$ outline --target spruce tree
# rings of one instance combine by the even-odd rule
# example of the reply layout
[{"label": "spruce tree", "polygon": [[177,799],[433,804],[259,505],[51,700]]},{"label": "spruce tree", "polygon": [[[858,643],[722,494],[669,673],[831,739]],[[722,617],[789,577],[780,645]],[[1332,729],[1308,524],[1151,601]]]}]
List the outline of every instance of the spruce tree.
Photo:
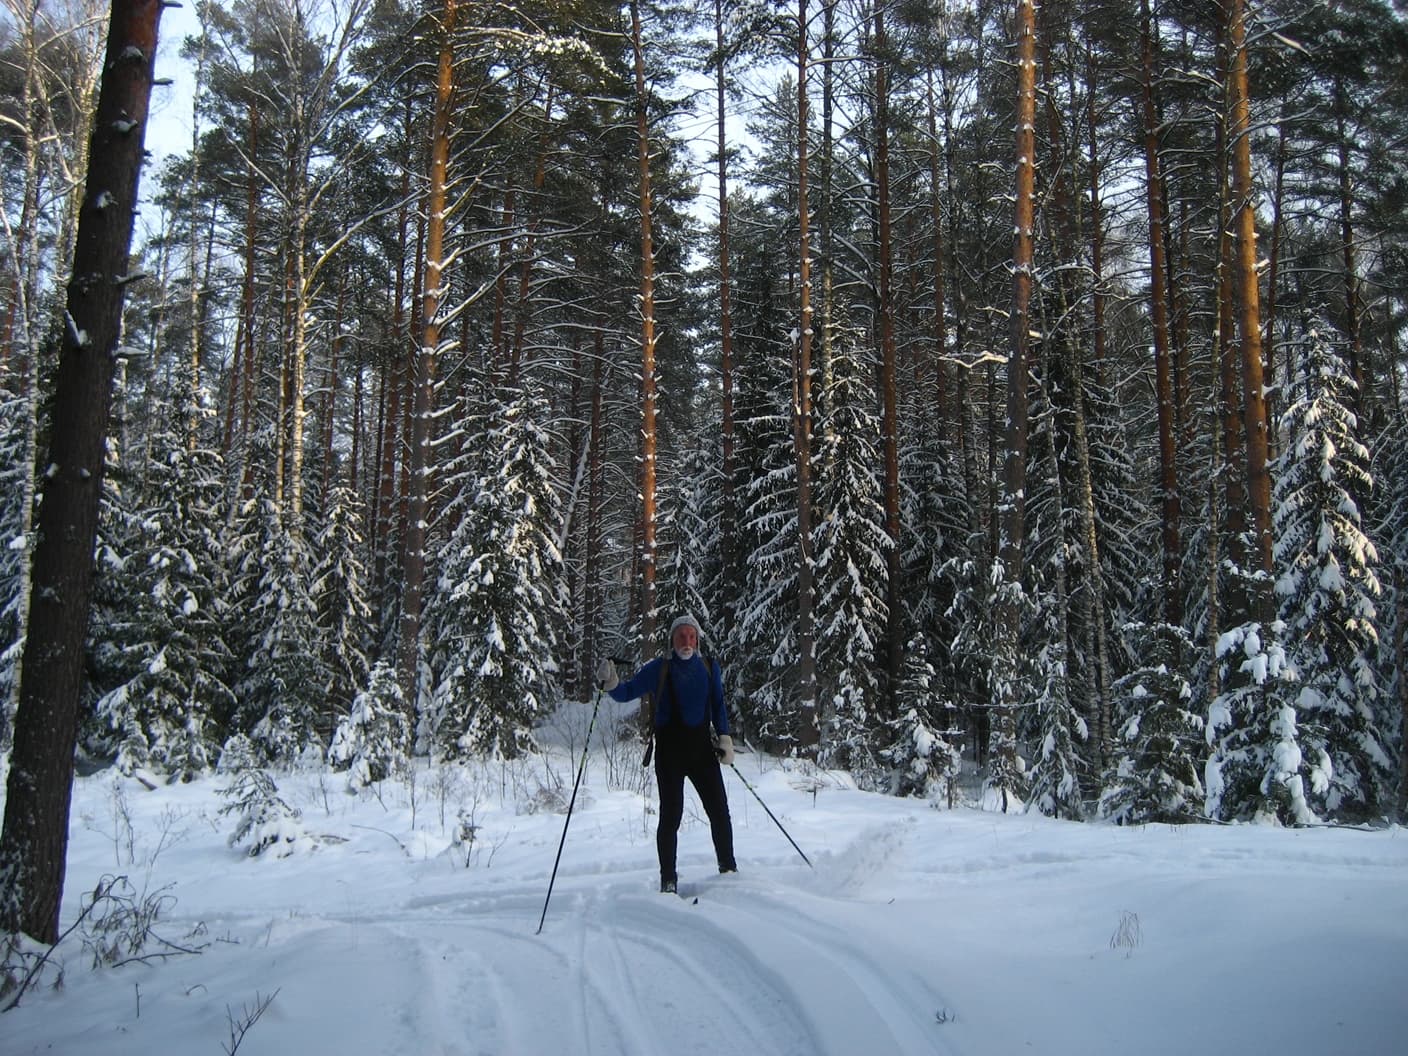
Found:
[{"label": "spruce tree", "polygon": [[[659,569],[657,584],[657,601],[662,612],[670,619],[682,613],[691,613],[705,629],[715,627],[713,598],[718,596],[719,568],[719,481],[711,459],[701,448],[695,447],[685,452],[677,469],[661,489],[661,513],[657,554]],[[703,647],[712,651],[708,642]]]},{"label": "spruce tree", "polygon": [[961,733],[957,727],[958,711],[944,695],[929,656],[928,641],[919,635],[906,645],[901,681],[897,694],[898,715],[885,724],[886,744],[877,754],[889,768],[887,790],[890,794],[935,800],[944,799],[949,807],[954,804],[961,767]]},{"label": "spruce tree", "polygon": [[1326,326],[1309,328],[1298,348],[1299,372],[1282,422],[1288,439],[1278,465],[1274,498],[1277,577],[1276,586],[1288,650],[1298,677],[1296,715],[1304,734],[1329,761],[1321,780],[1312,785],[1310,800],[1317,813],[1358,822],[1380,814],[1384,801],[1384,779],[1392,765],[1377,721],[1382,691],[1375,665],[1378,644],[1376,603],[1381,594],[1376,548],[1365,532],[1359,507],[1372,491],[1368,449],[1360,439],[1354,404],[1354,384]]},{"label": "spruce tree", "polygon": [[262,765],[286,766],[325,752],[318,728],[318,713],[327,679],[320,660],[324,653],[319,644],[317,609],[311,591],[312,554],[299,536],[289,531],[274,504],[255,502],[245,520],[244,546],[239,569],[239,609],[244,630],[245,666],[236,685],[236,726],[229,732],[248,735]]},{"label": "spruce tree", "polygon": [[223,462],[215,451],[188,447],[178,428],[161,432],[153,438],[138,511],[129,515],[130,532],[121,564],[109,560],[103,576],[104,620],[94,628],[98,656],[111,656],[128,676],[97,700],[96,718],[109,729],[119,768],[126,772],[150,767],[186,781],[208,769],[235,699],[228,683],[231,655],[226,639],[227,585],[224,562]]},{"label": "spruce tree", "polygon": [[340,719],[333,735],[328,756],[334,770],[346,770],[349,789],[356,790],[381,781],[402,769],[406,765],[409,734],[405,704],[394,667],[379,660],[370,673],[367,685],[353,700],[349,712]]},{"label": "spruce tree", "polygon": [[1282,641],[1284,627],[1277,621],[1266,627],[1254,621],[1238,625],[1219,636],[1216,653],[1224,689],[1210,704],[1206,733],[1211,752],[1205,768],[1205,815],[1216,820],[1266,821],[1297,825],[1312,824],[1318,820],[1307,799],[1307,784],[1322,791],[1329,786],[1330,762],[1322,750],[1303,751],[1294,700],[1294,674]]},{"label": "spruce tree", "polygon": [[317,606],[321,641],[324,648],[323,667],[328,681],[324,691],[325,709],[322,721],[329,733],[356,694],[367,684],[369,669],[368,651],[372,630],[372,611],[367,595],[369,583],[362,557],[363,525],[360,502],[349,489],[337,485],[327,496],[322,526],[314,545],[313,598]]},{"label": "spruce tree", "polygon": [[23,475],[30,470],[24,456],[24,402],[11,394],[5,377],[0,373],[0,752],[8,748],[12,731],[11,721],[17,690],[17,666],[22,646],[20,638],[23,610],[25,606],[23,564],[27,559],[29,540],[25,537],[23,501],[25,494]]},{"label": "spruce tree", "polygon": [[821,709],[821,744],[818,759],[823,765],[849,770],[863,786],[879,786],[882,769],[876,755],[884,719],[877,661],[889,615],[885,592],[887,556],[893,545],[886,529],[880,477],[879,423],[875,413],[875,393],[861,358],[864,335],[849,324],[843,307],[833,313],[828,379],[821,396],[823,415],[817,458],[815,545],[818,678]]},{"label": "spruce tree", "polygon": [[440,758],[514,758],[535,749],[534,725],[555,704],[558,642],[566,604],[559,539],[560,507],[552,477],[550,439],[538,420],[545,415],[545,402],[524,392],[504,392],[500,401],[500,417],[488,434],[490,451],[497,453],[498,464],[478,479],[470,506],[439,557],[440,573],[427,610],[430,693],[418,716],[417,745]]},{"label": "spruce tree", "polygon": [[1185,672],[1194,648],[1184,628],[1167,624],[1130,624],[1124,629],[1131,642],[1130,651],[1141,660],[1135,670],[1115,681],[1113,754],[1098,806],[1099,816],[1121,824],[1166,823],[1179,824],[1197,820],[1203,807],[1203,787],[1199,773],[1204,752],[1203,720],[1196,710],[1192,689]]}]

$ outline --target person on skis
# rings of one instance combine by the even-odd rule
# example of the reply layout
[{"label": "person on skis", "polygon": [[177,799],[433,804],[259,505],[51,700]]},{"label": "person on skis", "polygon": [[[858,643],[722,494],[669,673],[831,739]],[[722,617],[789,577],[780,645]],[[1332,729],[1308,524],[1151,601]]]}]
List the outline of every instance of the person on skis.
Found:
[{"label": "person on skis", "polygon": [[[623,682],[610,658],[602,661],[596,672],[598,684],[620,704],[650,694],[653,698],[654,765],[661,804],[656,836],[662,892],[672,893],[677,891],[676,855],[678,831],[683,815],[685,778],[691,781],[708,817],[720,873],[736,873],[732,828],[721,765],[731,765],[734,758],[719,664],[704,659],[699,652],[700,627],[692,615],[679,616],[670,627],[670,655],[650,660]],[[710,724],[717,735],[717,749],[710,731]]]}]

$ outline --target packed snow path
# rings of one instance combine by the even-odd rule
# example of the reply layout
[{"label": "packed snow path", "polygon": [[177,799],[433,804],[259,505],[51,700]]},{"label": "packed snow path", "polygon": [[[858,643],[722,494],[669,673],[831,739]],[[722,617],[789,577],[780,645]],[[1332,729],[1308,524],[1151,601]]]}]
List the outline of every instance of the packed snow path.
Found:
[{"label": "packed snow path", "polygon": [[843,933],[828,928],[776,885],[736,876],[682,884],[679,898],[646,891],[638,881],[566,885],[542,934],[535,936],[534,892],[487,900],[442,899],[384,925],[386,944],[406,951],[407,997],[420,1005],[404,1052],[649,1054],[680,1051],[789,1056],[870,1052],[905,1053],[945,1052],[935,1011],[942,1003],[901,959],[882,964]]}]

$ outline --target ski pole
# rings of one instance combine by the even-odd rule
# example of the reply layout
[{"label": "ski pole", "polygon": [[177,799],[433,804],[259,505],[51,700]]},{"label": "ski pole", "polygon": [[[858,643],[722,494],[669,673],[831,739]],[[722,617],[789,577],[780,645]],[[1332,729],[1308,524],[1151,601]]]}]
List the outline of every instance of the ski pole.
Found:
[{"label": "ski pole", "polygon": [[763,808],[804,861],[809,867],[814,868],[813,864],[790,835],[754,788],[742,774],[734,763],[729,763],[730,767]]},{"label": "ski pole", "polygon": [[558,849],[553,868],[538,928],[535,934],[541,934],[562,854],[576,798],[585,768],[590,741],[601,702],[605,695],[605,688],[600,688],[597,694],[571,796]]}]

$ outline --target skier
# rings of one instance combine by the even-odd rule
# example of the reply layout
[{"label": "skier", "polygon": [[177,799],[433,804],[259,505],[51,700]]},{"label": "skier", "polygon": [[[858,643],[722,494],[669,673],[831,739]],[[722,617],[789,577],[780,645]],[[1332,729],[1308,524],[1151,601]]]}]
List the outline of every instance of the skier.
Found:
[{"label": "skier", "polygon": [[[596,671],[598,685],[621,704],[652,693],[655,769],[660,799],[660,812],[656,835],[662,893],[677,892],[676,854],[678,831],[683,815],[685,777],[692,782],[708,818],[720,873],[736,873],[732,828],[721,766],[733,763],[734,753],[724,701],[721,671],[716,661],[706,661],[699,653],[700,627],[692,615],[679,616],[670,626],[671,655],[650,660],[628,679],[621,682],[613,660],[603,660]],[[711,721],[717,736],[717,750],[709,731]]]}]

